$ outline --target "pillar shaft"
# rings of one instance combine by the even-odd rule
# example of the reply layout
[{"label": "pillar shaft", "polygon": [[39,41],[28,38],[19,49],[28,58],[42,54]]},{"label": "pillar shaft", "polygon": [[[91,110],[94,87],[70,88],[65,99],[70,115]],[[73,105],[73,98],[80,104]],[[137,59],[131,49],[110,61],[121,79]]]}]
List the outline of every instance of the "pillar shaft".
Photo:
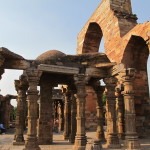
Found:
[{"label": "pillar shaft", "polygon": [[37,135],[37,116],[38,118],[37,110],[38,106],[37,101],[39,96],[38,95],[37,85],[38,85],[39,78],[38,76],[39,72],[36,70],[30,69],[32,70],[27,70],[27,74],[28,78],[29,86],[27,97],[28,103],[28,124],[27,139],[25,143],[25,147],[24,150],[40,150],[40,148],[38,144]]},{"label": "pillar shaft", "polygon": [[17,101],[16,119],[16,129],[15,136],[14,140],[13,145],[23,145],[24,143],[24,139],[23,134],[25,126],[25,115],[26,109],[25,111],[26,97],[26,92],[28,88],[28,84],[26,79],[24,77],[24,80],[22,80],[23,76],[24,75],[22,75],[20,80],[15,80],[15,84],[16,90],[18,94]]},{"label": "pillar shaft", "polygon": [[86,93],[85,87],[88,80],[88,77],[83,74],[77,74],[79,75],[75,75],[74,78],[77,91],[77,114],[76,118],[77,122],[77,130],[75,139],[75,143],[73,149],[76,150],[85,150],[86,144],[87,142],[86,138],[85,125],[85,113]]},{"label": "pillar shaft", "polygon": [[117,117],[117,123],[118,135],[119,139],[125,140],[124,139],[124,135],[125,137],[124,130],[124,104],[123,97],[121,93],[121,86],[119,87],[120,86],[116,87],[116,103]]},{"label": "pillar shaft", "polygon": [[103,126],[104,122],[103,107],[102,96],[103,98],[104,87],[103,89],[101,85],[100,87],[100,82],[98,81],[96,81],[92,84],[94,84],[93,87],[97,96],[97,101],[96,105],[97,104],[96,108],[97,112],[97,124],[96,139],[97,139],[101,141],[105,141],[104,132]]},{"label": "pillar shaft", "polygon": [[124,70],[123,75],[124,92],[123,91],[124,96],[125,110],[125,135],[127,150],[132,150],[132,149],[136,150],[140,150],[141,149],[136,130],[136,116],[135,111],[134,96],[133,83],[133,79],[135,71],[134,69],[127,69],[129,70]]},{"label": "pillar shaft", "polygon": [[105,92],[106,96],[106,103],[107,109],[106,107],[107,119],[107,147],[110,148],[120,148],[119,140],[117,135],[116,124],[116,99],[115,92],[116,82],[117,82],[115,78],[111,77],[112,78],[107,78],[103,81],[106,83],[106,88]]},{"label": "pillar shaft", "polygon": [[64,129],[64,106],[63,102],[60,102],[58,106],[59,108],[59,131],[63,131]]},{"label": "pillar shaft", "polygon": [[70,118],[69,120],[70,117],[70,109],[69,111],[70,105],[69,107],[70,101],[69,103],[70,94],[67,88],[62,90],[65,90],[63,91],[64,95],[64,131],[63,135],[65,140],[69,139],[70,132],[69,127]]},{"label": "pillar shaft", "polygon": [[74,143],[75,142],[76,130],[77,126],[76,125],[76,115],[77,111],[76,100],[76,96],[75,98],[74,93],[72,93],[71,96],[71,128],[70,139],[69,139],[71,143]]},{"label": "pillar shaft", "polygon": [[52,113],[53,115],[53,111],[52,107],[53,109],[52,92],[52,87],[48,84],[45,82],[44,82],[40,84],[40,99],[39,112],[38,129],[38,141],[40,145],[43,144],[48,144],[52,143],[53,139],[53,120]]}]

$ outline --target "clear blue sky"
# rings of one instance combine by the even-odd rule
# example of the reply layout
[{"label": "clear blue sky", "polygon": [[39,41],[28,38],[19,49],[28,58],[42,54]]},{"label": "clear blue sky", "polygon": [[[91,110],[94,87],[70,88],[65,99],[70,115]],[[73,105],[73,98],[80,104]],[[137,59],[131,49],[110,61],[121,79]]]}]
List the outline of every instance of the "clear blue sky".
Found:
[{"label": "clear blue sky", "polygon": [[[97,7],[100,4],[101,0],[0,0],[0,7],[1,5],[0,14],[0,47],[5,47],[14,52],[21,55],[27,59],[33,59],[42,53],[48,50],[52,49],[56,49],[68,54],[76,54],[77,35],[88,19]],[[132,0],[133,12],[138,15],[139,20],[137,21],[141,23],[150,20],[150,10],[149,8],[150,4],[150,0],[144,0],[144,2],[141,0]],[[16,94],[13,83],[14,79],[18,79],[21,72],[15,71],[7,71],[7,69],[0,84],[1,90],[1,94]]]}]

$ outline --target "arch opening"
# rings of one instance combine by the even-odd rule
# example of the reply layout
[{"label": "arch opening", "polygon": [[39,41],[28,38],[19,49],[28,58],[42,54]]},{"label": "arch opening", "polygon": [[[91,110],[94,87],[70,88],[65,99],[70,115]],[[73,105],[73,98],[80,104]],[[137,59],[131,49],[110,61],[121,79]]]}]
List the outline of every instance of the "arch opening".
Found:
[{"label": "arch opening", "polygon": [[85,37],[84,43],[83,46],[83,53],[91,53],[98,52],[99,50],[100,45],[103,35],[102,31],[100,27],[97,23],[93,22],[94,23],[90,23],[86,34]]}]

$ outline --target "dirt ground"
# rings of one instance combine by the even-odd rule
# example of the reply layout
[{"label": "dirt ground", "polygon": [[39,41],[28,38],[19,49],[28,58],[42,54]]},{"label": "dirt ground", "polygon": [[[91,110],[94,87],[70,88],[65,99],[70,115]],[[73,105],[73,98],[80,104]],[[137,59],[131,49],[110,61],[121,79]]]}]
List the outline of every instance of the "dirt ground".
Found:
[{"label": "dirt ground", "polygon": [[[63,139],[62,133],[54,133],[53,140],[54,138],[54,141],[52,145],[40,145],[41,149],[42,150],[72,150],[73,144],[70,144],[68,141],[64,140]],[[0,135],[0,150],[21,150],[25,147],[23,146],[13,146],[12,144],[14,136],[14,129],[9,130],[6,134],[2,135]],[[141,143],[142,150],[150,150],[150,139],[140,139],[140,143]],[[88,140],[94,139],[95,137],[95,132],[87,132],[87,136]],[[106,150],[105,146],[102,142],[102,147],[103,147],[102,149]],[[123,146],[122,149],[123,150],[124,150]],[[123,143],[122,140],[121,142]],[[26,136],[25,137],[26,139]]]}]

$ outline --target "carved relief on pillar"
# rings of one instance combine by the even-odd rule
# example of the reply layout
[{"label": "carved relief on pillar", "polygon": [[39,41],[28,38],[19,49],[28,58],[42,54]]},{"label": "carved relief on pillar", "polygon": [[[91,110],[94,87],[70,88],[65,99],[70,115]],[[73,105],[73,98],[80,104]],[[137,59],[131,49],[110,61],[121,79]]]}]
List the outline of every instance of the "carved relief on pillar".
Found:
[{"label": "carved relief on pillar", "polygon": [[124,102],[123,95],[121,93],[123,89],[122,84],[119,84],[116,88],[116,94],[115,92],[116,96],[116,104],[117,118],[117,123],[118,135],[119,139],[120,139],[124,140],[125,136],[124,131],[125,133],[124,124]]},{"label": "carved relief on pillar", "polygon": [[125,69],[121,74],[123,81],[124,89],[123,93],[124,97],[125,109],[125,135],[127,150],[133,149],[135,150],[139,150],[141,149],[136,130],[136,116],[135,112],[134,95],[133,82],[135,74],[135,69],[131,68],[127,69]]},{"label": "carved relief on pillar", "polygon": [[22,145],[24,144],[24,140],[23,133],[25,128],[26,114],[26,108],[27,110],[26,101],[26,94],[28,87],[27,77],[25,75],[21,75],[20,78],[20,80],[15,80],[15,87],[18,94],[17,100],[17,104],[16,119],[16,131],[14,140],[13,145]]},{"label": "carved relief on pillar", "polygon": [[115,89],[117,81],[118,80],[114,77],[109,77],[111,78],[105,78],[104,81],[106,85],[105,93],[106,97],[106,106],[107,122],[107,147],[112,148],[120,148],[119,140],[117,135],[116,122],[116,102]]},{"label": "carved relief on pillar", "polygon": [[75,143],[73,149],[76,150],[85,150],[86,144],[87,143],[85,129],[85,113],[86,93],[85,87],[89,79],[89,76],[82,74],[78,74],[74,76],[75,83],[77,91],[77,100],[76,98],[77,106],[77,117],[76,115],[77,123],[77,130],[75,139]]},{"label": "carved relief on pillar", "polygon": [[97,124],[96,139],[97,139],[101,141],[105,141],[104,132],[103,126],[104,124],[103,104],[102,100],[104,89],[100,84],[100,82],[101,81],[97,80],[92,83],[93,85],[93,87],[97,96],[97,104],[96,108],[97,112]]},{"label": "carved relief on pillar", "polygon": [[27,93],[28,93],[27,97],[28,103],[28,124],[27,139],[25,143],[25,147],[24,150],[40,150],[40,147],[38,146],[37,133],[37,116],[38,118],[37,110],[38,106],[37,102],[38,98],[38,92],[37,88],[39,80],[39,78],[41,74],[42,73],[37,70],[33,68],[26,70],[29,86],[29,88]]}]

